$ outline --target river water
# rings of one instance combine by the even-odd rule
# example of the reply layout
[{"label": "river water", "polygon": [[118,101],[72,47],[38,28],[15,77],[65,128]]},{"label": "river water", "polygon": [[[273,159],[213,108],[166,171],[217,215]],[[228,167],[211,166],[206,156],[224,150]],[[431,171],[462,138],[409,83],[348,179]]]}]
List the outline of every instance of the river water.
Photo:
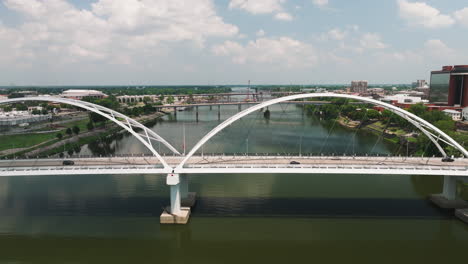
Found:
[{"label": "river water", "polygon": [[[0,178],[0,263],[287,263],[291,262],[320,263],[465,263],[468,244],[468,226],[453,217],[453,212],[437,209],[426,201],[427,194],[441,192],[442,182],[441,177],[362,175],[202,175],[190,176],[190,191],[197,192],[197,203],[187,226],[163,226],[158,223],[162,207],[169,204],[169,190],[165,183],[165,177],[157,175],[137,176],[61,176]],[[367,132],[344,129],[336,124],[303,115],[302,108],[292,105],[270,106],[271,118],[267,121],[261,112],[255,113],[231,126],[210,141],[203,149],[203,153],[297,153],[359,154],[367,153],[386,155],[398,150],[396,146],[385,143],[377,136]],[[219,124],[216,108],[200,107],[198,123],[194,109],[167,116],[151,127],[178,149],[183,149],[183,131],[187,151],[207,132]],[[103,155],[148,153],[141,144],[127,134],[117,140],[85,146],[81,150],[80,155],[99,154]],[[222,107],[221,121],[238,112],[237,106]]]}]

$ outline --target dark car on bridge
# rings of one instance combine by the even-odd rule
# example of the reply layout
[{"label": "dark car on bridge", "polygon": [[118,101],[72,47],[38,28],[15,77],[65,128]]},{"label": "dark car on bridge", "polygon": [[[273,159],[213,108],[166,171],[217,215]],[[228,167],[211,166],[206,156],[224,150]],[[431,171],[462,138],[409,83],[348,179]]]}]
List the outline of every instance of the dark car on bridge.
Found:
[{"label": "dark car on bridge", "polygon": [[64,160],[62,164],[66,166],[69,166],[74,165],[74,161],[70,160]]},{"label": "dark car on bridge", "polygon": [[298,165],[301,163],[297,161],[291,161],[290,164],[294,165]]},{"label": "dark car on bridge", "polygon": [[454,159],[451,157],[447,157],[449,156],[442,158],[442,162],[454,162]]}]

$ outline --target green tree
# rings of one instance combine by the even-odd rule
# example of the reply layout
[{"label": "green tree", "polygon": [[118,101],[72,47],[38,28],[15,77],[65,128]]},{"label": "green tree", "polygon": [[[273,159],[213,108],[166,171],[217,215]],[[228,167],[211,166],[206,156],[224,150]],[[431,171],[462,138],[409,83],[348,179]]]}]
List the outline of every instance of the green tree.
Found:
[{"label": "green tree", "polygon": [[11,99],[16,98],[20,98],[24,97],[24,94],[16,93],[12,93],[8,95],[8,98]]},{"label": "green tree", "polygon": [[27,105],[25,104],[15,104],[15,106],[16,110],[21,111],[27,111],[28,109]]},{"label": "green tree", "polygon": [[454,131],[455,131],[456,127],[455,126],[455,122],[452,120],[439,120],[434,123],[434,125],[440,129],[445,132]]},{"label": "green tree", "polygon": [[189,93],[188,103],[191,104],[194,102],[194,98],[192,93]]},{"label": "green tree", "polygon": [[423,103],[417,103],[419,104],[415,104],[411,105],[408,111],[416,115],[421,117],[422,115],[426,113],[428,109],[427,108]]},{"label": "green tree", "polygon": [[151,99],[149,96],[145,96],[144,98],[143,96],[143,101],[146,105],[147,104],[151,103],[152,100]]},{"label": "green tree", "polygon": [[75,127],[74,125],[72,129],[74,134],[78,135],[80,131],[80,128],[79,127],[75,125]]},{"label": "green tree", "polygon": [[56,134],[57,139],[61,140],[63,137],[62,133],[57,133],[59,134]]},{"label": "green tree", "polygon": [[87,124],[87,129],[90,130],[94,130],[95,126],[94,128],[94,123],[91,121],[90,120]]},{"label": "green tree", "polygon": [[379,119],[380,117],[380,112],[376,110],[372,109],[368,109],[367,112],[367,117],[370,119]]},{"label": "green tree", "polygon": [[67,128],[66,130],[66,134],[70,136],[71,136],[73,132],[71,128]]},{"label": "green tree", "polygon": [[169,104],[173,104],[174,102],[174,98],[171,94],[167,99],[166,102]]},{"label": "green tree", "polygon": [[90,118],[91,122],[96,123],[101,123],[99,122],[105,123],[106,120],[107,122],[107,118],[104,117],[96,113],[92,112],[89,113],[89,120]]}]

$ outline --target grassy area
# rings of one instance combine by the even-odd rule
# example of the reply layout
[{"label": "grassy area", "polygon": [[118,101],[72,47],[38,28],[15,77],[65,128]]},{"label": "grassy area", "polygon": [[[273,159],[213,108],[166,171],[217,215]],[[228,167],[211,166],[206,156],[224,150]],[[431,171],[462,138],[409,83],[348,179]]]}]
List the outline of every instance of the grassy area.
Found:
[{"label": "grassy area", "polygon": [[376,121],[378,122],[375,122],[369,125],[370,126],[372,126],[374,128],[378,128],[379,130],[383,130],[385,127],[384,123],[383,125],[381,121]]},{"label": "grassy area", "polygon": [[70,150],[74,150],[77,146],[82,146],[90,143],[95,142],[110,135],[115,134],[120,128],[115,127],[117,128],[110,129],[103,133],[99,133],[98,135],[93,135],[78,139],[78,141],[55,148],[47,151],[42,152],[37,156],[44,157],[51,156],[59,153],[66,152]]},{"label": "grassy area", "polygon": [[83,119],[85,120],[81,120],[69,122],[63,125],[68,128],[68,127],[72,128],[70,127],[78,126],[80,129],[80,133],[82,132],[86,132],[88,131],[87,126],[89,119]]},{"label": "grassy area", "polygon": [[391,138],[384,138],[385,140],[393,143],[398,144],[399,142],[399,138],[398,137],[395,137]]},{"label": "grassy area", "polygon": [[391,128],[389,128],[389,130],[398,136],[401,136],[407,134],[407,132],[399,128],[393,127]]},{"label": "grassy area", "polygon": [[48,141],[56,138],[56,133],[49,133],[45,134],[36,134],[16,135],[12,135],[0,136],[0,151],[10,149],[31,147],[46,141]]},{"label": "grassy area", "polygon": [[[0,136],[0,151],[9,149],[22,148],[29,148],[44,142],[51,140],[56,139],[56,133],[52,133],[38,134],[33,133],[29,134],[14,135],[10,135]],[[62,124],[64,128],[62,128],[60,132],[65,136],[65,132],[67,128],[71,128],[74,126],[78,126],[80,129],[80,133],[86,132],[88,131],[87,127],[88,119],[74,121]]]}]

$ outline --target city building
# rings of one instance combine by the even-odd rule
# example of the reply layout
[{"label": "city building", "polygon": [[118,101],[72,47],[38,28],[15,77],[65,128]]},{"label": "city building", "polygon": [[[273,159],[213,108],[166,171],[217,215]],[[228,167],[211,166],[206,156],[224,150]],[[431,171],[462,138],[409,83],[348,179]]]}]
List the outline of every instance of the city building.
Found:
[{"label": "city building", "polygon": [[461,112],[450,109],[445,109],[447,110],[443,110],[442,112],[447,115],[451,117],[453,119],[451,120],[457,121],[461,120]]},{"label": "city building", "polygon": [[28,111],[12,111],[8,112],[0,112],[0,127],[12,126],[16,126],[29,125],[27,124],[48,120],[52,118],[51,114],[45,115],[33,115]]},{"label": "city building", "polygon": [[351,92],[356,93],[366,93],[367,91],[368,85],[368,81],[352,81],[351,84]]},{"label": "city building", "polygon": [[427,84],[426,80],[417,80],[417,81],[412,83],[412,87],[414,88],[418,88],[427,86]]},{"label": "city building", "polygon": [[61,97],[78,100],[82,100],[83,98],[88,97],[98,99],[106,98],[108,96],[107,95],[99,91],[93,90],[75,90],[71,89],[73,90],[68,90],[63,92],[61,95]]},{"label": "city building", "polygon": [[439,71],[431,71],[430,95],[429,95],[431,103],[459,107],[463,107],[468,106],[468,65],[458,65],[454,66],[445,66]]},{"label": "city building", "polygon": [[462,109],[462,120],[467,121],[468,121],[468,107],[466,107]]},{"label": "city building", "polygon": [[425,100],[424,100],[420,97],[412,96],[408,94],[397,94],[395,95],[387,96],[381,99],[381,101],[389,103],[395,105],[405,108],[406,108],[406,105],[410,105],[420,103],[426,103],[429,101]]}]

